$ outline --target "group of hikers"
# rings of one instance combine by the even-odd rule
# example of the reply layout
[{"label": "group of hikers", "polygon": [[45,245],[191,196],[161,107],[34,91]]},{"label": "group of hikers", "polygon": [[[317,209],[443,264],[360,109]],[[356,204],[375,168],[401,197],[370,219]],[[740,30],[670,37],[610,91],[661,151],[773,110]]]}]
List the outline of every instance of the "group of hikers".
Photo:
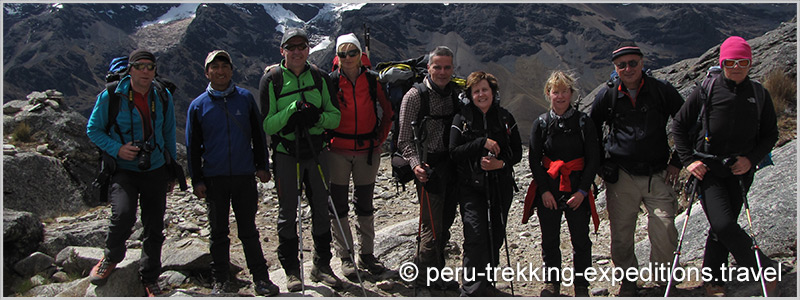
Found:
[{"label": "group of hikers", "polygon": [[[311,43],[304,29],[287,28],[280,42],[281,63],[264,72],[256,96],[232,82],[234,67],[231,55],[222,49],[210,52],[204,61],[207,89],[190,103],[186,118],[186,146],[193,193],[207,202],[214,294],[231,292],[229,218],[231,205],[256,295],[276,296],[281,289],[271,281],[255,221],[258,204],[257,182],[274,180],[278,196],[277,255],[286,275],[286,291],[304,292],[301,202],[304,191],[311,209],[313,264],[308,278],[339,290],[344,284],[330,267],[334,252],[341,261],[341,274],[359,284],[364,274],[388,279],[399,275],[376,258],[373,195],[382,149],[390,130],[392,116],[397,113],[397,150],[412,168],[419,202],[419,230],[414,260],[419,270],[444,268],[451,227],[458,207],[463,225],[463,276],[460,282],[416,277],[415,296],[431,296],[433,290],[456,290],[463,296],[506,296],[483,269],[498,266],[516,183],[512,167],[522,160],[522,141],[514,115],[499,104],[500,83],[494,75],[481,71],[470,73],[463,88],[451,80],[454,74],[454,53],[446,46],[435,47],[428,56],[427,76],[404,95],[399,111],[393,111],[382,85],[364,62],[362,45],[353,33],[337,37],[335,71],[327,74],[308,62]],[[551,108],[534,121],[530,135],[528,163],[533,176],[525,206],[524,223],[535,210],[541,231],[541,255],[545,267],[561,269],[561,217],[565,216],[571,239],[575,272],[574,295],[588,297],[590,282],[580,274],[593,265],[589,221],[596,218],[592,187],[598,174],[605,183],[613,265],[625,269],[639,269],[634,249],[634,233],[641,204],[646,208],[651,263],[670,265],[679,240],[674,220],[679,206],[673,187],[683,166],[692,174],[709,224],[703,266],[712,269],[714,279],[704,283],[706,295],[725,295],[720,266],[727,265],[729,252],[740,266],[755,268],[776,265],[758,249],[753,254],[751,237],[736,223],[754,174],[755,165],[770,152],[778,137],[776,116],[769,93],[747,75],[753,63],[750,46],[742,37],[731,36],[720,47],[719,65],[722,71],[707,91],[698,87],[685,100],[671,84],[643,73],[644,53],[633,41],[622,41],[610,55],[618,78],[598,93],[588,114],[575,109],[576,78],[567,71],[553,71],[544,85],[544,94]],[[176,154],[174,102],[170,93],[157,93],[153,83],[158,70],[155,56],[144,49],[131,52],[127,74],[112,88],[99,94],[87,126],[89,139],[117,162],[108,191],[112,213],[102,259],[93,267],[89,276],[92,284],[103,285],[126,254],[126,244],[136,220],[137,206],[141,208],[142,246],[139,275],[149,297],[162,293],[158,283],[167,193],[175,186],[164,164]],[[540,296],[560,296],[562,286],[558,278],[547,279]],[[618,296],[636,296],[637,282],[622,281]],[[351,202],[354,208],[357,243],[352,234],[349,213]],[[778,281],[765,282],[765,292],[773,297]],[[119,113],[108,111],[112,100],[117,98]],[[675,150],[669,149],[668,130],[673,135]]]}]

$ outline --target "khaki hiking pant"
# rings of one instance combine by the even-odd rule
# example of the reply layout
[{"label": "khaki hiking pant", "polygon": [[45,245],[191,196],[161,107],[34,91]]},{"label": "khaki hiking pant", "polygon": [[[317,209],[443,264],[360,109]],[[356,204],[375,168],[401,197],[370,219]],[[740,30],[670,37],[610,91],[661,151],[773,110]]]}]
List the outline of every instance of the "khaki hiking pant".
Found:
[{"label": "khaki hiking pant", "polygon": [[610,221],[611,239],[611,254],[614,265],[625,270],[639,266],[634,250],[634,236],[640,205],[644,204],[648,220],[647,227],[649,239],[651,245],[650,262],[666,264],[671,264],[673,257],[673,253],[677,246],[678,233],[674,224],[674,220],[678,205],[675,193],[671,186],[665,183],[666,170],[662,171],[651,176],[641,176],[631,175],[620,168],[618,182],[607,185],[607,207]]},{"label": "khaki hiking pant", "polygon": [[[355,249],[348,216],[349,210],[349,187],[351,174],[354,187],[353,196],[354,209],[357,216],[356,230],[358,234],[359,244],[359,254],[373,254],[375,233],[373,211],[374,213],[373,199],[374,185],[380,162],[380,151],[375,151],[372,156],[372,164],[367,164],[368,153],[349,154],[339,153],[334,150],[329,152],[328,161],[330,168],[331,198],[340,220],[336,220],[335,216],[331,216],[331,229],[333,233],[335,250],[338,257],[343,258],[349,258],[346,244]],[[338,227],[341,222],[342,230]]]}]

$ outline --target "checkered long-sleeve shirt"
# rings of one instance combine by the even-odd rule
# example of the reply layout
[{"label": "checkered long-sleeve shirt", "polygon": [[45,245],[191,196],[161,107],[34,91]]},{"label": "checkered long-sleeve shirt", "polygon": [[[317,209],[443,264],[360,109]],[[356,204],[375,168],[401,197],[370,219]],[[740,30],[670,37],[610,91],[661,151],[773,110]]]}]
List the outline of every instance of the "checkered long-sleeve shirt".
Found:
[{"label": "checkered long-sleeve shirt", "polygon": [[[413,170],[420,163],[419,156],[414,144],[414,138],[411,123],[416,120],[420,108],[421,98],[419,90],[415,88],[411,88],[404,96],[400,109],[398,145],[403,157],[408,161]],[[420,150],[430,153],[444,152],[448,151],[448,147],[449,141],[444,140],[445,133],[448,132],[453,119],[429,119],[425,122],[423,130],[426,137]],[[431,83],[427,78],[423,81],[428,88],[430,103],[429,115],[451,115],[455,114],[453,104],[451,99],[451,95],[442,96],[432,90]]]}]

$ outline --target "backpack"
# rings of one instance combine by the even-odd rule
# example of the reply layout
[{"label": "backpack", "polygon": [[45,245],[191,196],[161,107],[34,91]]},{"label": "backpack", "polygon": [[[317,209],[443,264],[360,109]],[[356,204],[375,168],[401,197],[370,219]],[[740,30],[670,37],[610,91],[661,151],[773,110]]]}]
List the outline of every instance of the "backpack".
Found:
[{"label": "backpack", "polygon": [[[540,137],[544,142],[549,134],[550,125],[553,121],[551,116],[549,110],[537,118],[544,124],[542,132]],[[576,103],[575,112],[580,114],[579,122],[579,126],[582,140],[582,142],[585,142],[585,137],[584,126],[588,119],[588,114],[580,112],[577,107],[578,103]]]},{"label": "backpack", "polygon": [[[282,95],[283,79],[283,67],[282,69],[278,63],[266,66],[263,74],[268,78],[273,87],[273,96],[275,97],[276,101],[281,98],[298,93],[314,90],[323,91],[323,85],[322,72],[315,64],[310,64],[310,70],[314,84],[314,85],[283,94]],[[279,143],[285,140],[277,133],[270,136],[270,147],[273,151],[273,156],[276,152],[275,150]],[[269,109],[269,101],[265,103],[259,103],[262,115],[265,118]],[[331,100],[336,96],[332,94],[332,86],[329,84],[328,89],[331,94]],[[337,101],[331,101],[334,106],[338,109],[338,105]],[[284,147],[291,147],[285,144]]]},{"label": "backpack", "polygon": [[391,151],[397,151],[397,142],[399,130],[399,113],[404,95],[417,83],[421,83],[428,73],[427,68],[428,58],[427,54],[416,58],[399,61],[382,62],[376,65],[376,69],[379,73],[379,80],[383,85],[385,94],[391,104],[392,109],[395,113],[392,119],[390,147]]},{"label": "backpack", "polygon": [[[373,104],[373,111],[376,117],[376,121],[371,133],[354,135],[350,134],[344,134],[331,129],[330,136],[356,140],[360,145],[364,140],[368,140],[370,149],[376,147],[374,143],[379,134],[378,132],[382,121],[381,119],[383,111],[378,100],[377,92],[378,80],[378,74],[368,69],[365,75],[369,86],[368,90]],[[331,94],[339,90],[339,83],[340,73],[338,69],[331,72],[329,75],[333,89],[331,90]],[[372,166],[373,151],[368,151],[367,164]],[[338,100],[338,91],[335,98]]]},{"label": "backpack", "polygon": [[[696,121],[690,131],[690,138],[693,143],[698,139],[701,133],[703,133],[703,151],[707,154],[710,150],[710,140],[707,129],[709,125],[710,113],[711,108],[710,101],[712,96],[714,83],[722,75],[722,68],[719,66],[713,66],[708,69],[705,77],[701,83],[695,83],[697,89],[699,89],[698,95],[702,105]],[[757,107],[756,129],[757,133],[760,126],[761,116],[766,98],[765,88],[757,81],[752,79],[750,81],[754,91]],[[771,152],[756,165],[757,170],[769,165],[773,165]]]},{"label": "backpack", "polygon": [[[110,134],[113,127],[115,133],[121,137],[123,136],[116,121],[116,118],[120,110],[120,106],[121,99],[115,92],[120,80],[128,74],[128,56],[113,58],[109,65],[109,69],[106,75],[106,79],[105,90],[108,95],[109,102],[108,111],[108,121],[105,127],[105,133]],[[96,146],[98,153],[98,160],[99,164],[98,175],[91,185],[99,191],[99,200],[102,204],[108,201],[108,189],[111,177],[116,172],[116,161],[112,156]],[[171,156],[168,151],[164,151],[167,169],[171,179],[177,179],[181,190],[185,191],[189,188],[185,180],[185,175],[182,167]],[[165,108],[169,98],[167,91],[175,91],[176,86],[171,82],[156,75],[153,82],[153,86],[161,101]],[[166,120],[167,109],[162,109],[163,116]]]}]

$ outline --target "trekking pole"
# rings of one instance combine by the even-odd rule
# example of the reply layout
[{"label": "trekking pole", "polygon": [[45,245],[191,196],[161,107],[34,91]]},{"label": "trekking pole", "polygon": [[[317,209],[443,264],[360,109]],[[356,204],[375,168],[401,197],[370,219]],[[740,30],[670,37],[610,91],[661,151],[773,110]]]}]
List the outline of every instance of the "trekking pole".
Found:
[{"label": "trekking pole", "polygon": [[[509,245],[507,240],[506,221],[507,215],[503,215],[504,209],[503,210],[501,206],[501,216],[500,220],[502,225],[504,229],[504,243],[505,251],[507,259],[507,264],[510,268],[510,255],[508,247]],[[510,281],[510,285],[512,296],[515,296],[514,281]],[[497,176],[498,175],[494,174],[493,179],[496,183],[498,181]],[[495,190],[495,195],[499,195],[500,191],[499,190]],[[499,197],[495,198],[499,200]]]},{"label": "trekking pole", "polygon": [[302,177],[300,173],[299,135],[301,134],[300,126],[296,124],[295,137],[295,152],[296,163],[297,185],[297,211],[297,221],[299,240],[298,245],[299,243],[300,268],[301,292],[302,295],[305,295],[304,272],[304,262],[302,228],[302,209],[301,205],[302,195]]},{"label": "trekking pole", "polygon": [[751,231],[752,247],[756,260],[758,269],[761,274],[760,279],[763,295],[764,297],[768,297],[768,294],[766,286],[766,281],[763,275],[762,266],[760,258],[758,254],[760,248],[757,243],[755,236],[755,230],[752,224],[750,210],[748,201],[747,196],[747,192],[743,183],[743,175],[740,175],[738,179],[744,203],[748,225]]},{"label": "trekking pole", "polygon": [[[489,187],[489,179],[490,179],[488,171],[484,171],[486,197],[487,205],[487,222],[489,242],[490,256],[490,261],[492,266],[496,266],[500,263],[495,262],[494,246],[494,240],[492,228],[492,200],[492,195],[491,191]],[[492,283],[492,286],[496,286],[497,277]]]},{"label": "trekking pole", "polygon": [[[434,245],[436,245],[436,234],[430,202],[430,198],[425,188],[426,187],[426,183],[420,181],[420,190],[419,194],[420,202],[420,208],[418,226],[416,257],[419,258],[421,247],[421,230],[423,219],[423,208],[426,202],[427,204],[431,229],[434,241]],[[419,136],[418,130],[422,125],[415,120],[411,122],[413,136],[413,140],[420,164],[426,171],[427,176],[431,175],[429,169],[424,167],[427,154],[421,152],[421,144],[422,142]],[[415,287],[414,296],[417,296],[417,291]],[[423,118],[422,123],[424,123],[428,119]]]},{"label": "trekking pole", "polygon": [[[354,251],[352,246],[347,242],[346,235],[340,220],[339,215],[334,204],[327,184],[326,179],[322,170],[318,155],[314,149],[311,150],[315,162],[317,166],[318,171],[326,193],[329,207],[333,211],[336,222],[339,228],[340,234],[342,235],[346,249],[350,257],[351,261],[355,262]],[[358,281],[364,297],[367,297],[360,274],[360,272],[356,267],[356,273]],[[307,128],[303,128],[306,129],[304,133],[310,147],[313,145],[312,140]]]},{"label": "trekking pole", "polygon": [[693,203],[696,198],[698,179],[695,177],[691,177],[687,182],[690,192],[689,196],[688,196],[690,200],[686,215],[681,232],[677,247],[674,253],[674,258],[670,270],[670,275],[668,279],[668,284],[665,292],[664,297],[668,297],[672,286],[673,280],[674,269],[678,264],[682,246],[683,239],[685,236],[686,227],[687,227]]},{"label": "trekking pole", "polygon": [[368,59],[370,55],[369,51],[370,49],[370,35],[369,28],[366,23],[363,23],[364,34],[365,46],[365,53],[367,56]]}]

